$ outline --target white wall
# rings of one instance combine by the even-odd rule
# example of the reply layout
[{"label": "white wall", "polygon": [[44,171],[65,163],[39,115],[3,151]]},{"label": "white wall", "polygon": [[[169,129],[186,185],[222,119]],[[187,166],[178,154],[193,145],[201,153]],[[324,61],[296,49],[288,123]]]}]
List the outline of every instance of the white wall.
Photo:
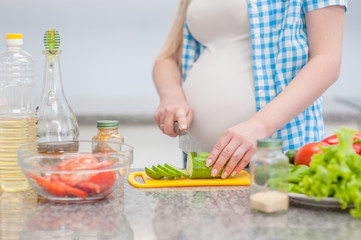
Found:
[{"label": "white wall", "polygon": [[124,112],[154,111],[158,101],[157,93],[151,78],[151,73],[153,61],[167,35],[167,31],[170,27],[178,5],[178,0],[0,0],[0,50],[5,49],[5,34],[11,32],[19,32],[24,34],[24,48],[31,53],[37,62],[37,91],[40,95],[43,80],[44,60],[42,53],[44,32],[49,28],[57,28],[61,36],[61,47],[63,51],[61,61],[64,89],[70,104],[76,113],[83,112],[91,113],[113,111]]},{"label": "white wall", "polygon": [[360,92],[361,86],[361,0],[348,0],[348,10],[346,14],[345,27],[343,49],[343,60],[341,70],[341,74],[339,80],[329,89],[325,95],[325,97],[341,96],[345,98],[349,97],[354,99],[358,98],[361,104],[361,96]]},{"label": "white wall", "polygon": [[[61,59],[64,89],[70,104],[77,114],[84,113],[153,113],[159,100],[151,78],[151,72],[153,61],[167,35],[178,5],[178,0],[0,0],[0,50],[5,49],[5,34],[11,32],[19,32],[24,34],[24,48],[30,52],[37,61],[37,70],[38,78],[37,91],[39,95],[43,79],[44,61],[42,54],[43,46],[42,40],[44,32],[49,28],[55,28],[59,30],[61,37],[61,48],[63,52]],[[349,10],[347,14],[345,33],[343,65],[340,80],[326,92],[325,97],[332,97],[337,95],[350,96],[359,96],[361,76],[361,0],[349,0]]]}]

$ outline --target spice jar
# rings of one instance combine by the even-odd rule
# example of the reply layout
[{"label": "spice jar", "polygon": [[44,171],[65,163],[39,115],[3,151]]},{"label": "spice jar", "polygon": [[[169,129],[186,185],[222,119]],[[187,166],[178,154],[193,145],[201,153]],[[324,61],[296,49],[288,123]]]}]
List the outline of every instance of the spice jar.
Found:
[{"label": "spice jar", "polygon": [[257,152],[252,158],[250,164],[251,181],[250,198],[250,205],[253,212],[273,213],[286,212],[288,209],[289,204],[288,197],[288,184],[289,160],[282,152],[282,140],[278,139],[263,139],[257,141]]},{"label": "spice jar", "polygon": [[97,135],[92,138],[92,140],[109,141],[114,141],[122,143],[124,142],[124,138],[118,133],[119,122],[115,120],[100,120],[102,121],[97,121],[97,125],[98,131]]},{"label": "spice jar", "polygon": [[[92,138],[92,140],[99,141],[109,141],[122,143],[124,142],[124,138],[118,133],[119,122],[115,120],[99,120],[101,121],[97,121],[97,127],[98,131],[96,135]],[[100,152],[104,153],[105,152],[109,152],[116,151],[109,146],[105,143],[94,143],[93,146],[93,153]]]}]

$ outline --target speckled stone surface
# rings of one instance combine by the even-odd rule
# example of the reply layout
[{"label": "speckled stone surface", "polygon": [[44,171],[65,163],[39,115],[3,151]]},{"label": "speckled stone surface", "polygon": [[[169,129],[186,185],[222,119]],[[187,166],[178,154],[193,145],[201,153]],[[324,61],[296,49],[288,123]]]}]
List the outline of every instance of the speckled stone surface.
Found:
[{"label": "speckled stone surface", "polygon": [[252,213],[249,208],[248,187],[207,187],[148,189],[136,189],[126,182],[106,199],[92,203],[74,204],[60,204],[38,199],[35,193],[31,191],[23,193],[7,193],[3,192],[0,198],[0,239],[80,239],[160,239],[180,240],[221,239],[318,239],[341,239],[345,240],[361,238],[361,220],[353,219],[347,211],[305,207],[292,204],[288,212],[280,215],[267,215]]}]

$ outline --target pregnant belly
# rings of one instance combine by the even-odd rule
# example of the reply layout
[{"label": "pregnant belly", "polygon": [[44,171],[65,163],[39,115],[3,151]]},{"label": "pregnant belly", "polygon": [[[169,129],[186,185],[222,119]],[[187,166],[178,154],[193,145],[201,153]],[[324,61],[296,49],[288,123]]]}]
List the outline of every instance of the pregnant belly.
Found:
[{"label": "pregnant belly", "polygon": [[191,107],[194,118],[189,131],[191,135],[198,143],[201,147],[202,151],[211,151],[213,147],[226,129],[248,119],[255,114],[256,110],[254,90],[254,81],[251,62],[237,63],[237,59],[223,58],[219,57],[215,58],[202,56],[193,66],[188,75],[183,87],[187,100]]}]

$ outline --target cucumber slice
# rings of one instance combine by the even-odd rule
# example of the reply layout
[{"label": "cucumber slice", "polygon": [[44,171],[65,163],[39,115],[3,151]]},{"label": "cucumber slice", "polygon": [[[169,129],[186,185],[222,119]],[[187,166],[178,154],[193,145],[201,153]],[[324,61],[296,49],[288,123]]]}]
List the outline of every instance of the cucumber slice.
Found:
[{"label": "cucumber slice", "polygon": [[181,170],[176,167],[169,164],[165,163],[164,166],[169,169],[172,170],[182,176],[186,178],[190,177],[189,176],[188,174]]},{"label": "cucumber slice", "polygon": [[189,178],[200,178],[198,179],[204,178],[202,179],[209,178],[217,178],[221,177],[221,174],[224,168],[224,166],[217,176],[213,177],[211,174],[211,171],[213,167],[214,166],[206,167],[206,161],[209,155],[208,153],[202,153],[198,155],[197,155],[193,152],[189,152],[187,158],[187,171],[189,175]]},{"label": "cucumber slice", "polygon": [[200,157],[206,157],[206,159],[209,155],[209,153],[207,152],[203,152],[199,153],[200,154],[196,156]]},{"label": "cucumber slice", "polygon": [[180,178],[181,176],[181,175],[168,168],[165,167],[159,164],[158,163],[157,167],[166,172],[172,176],[176,178]]},{"label": "cucumber slice", "polygon": [[151,178],[158,180],[163,178],[164,176],[158,173],[153,170],[146,167],[145,166],[145,171],[147,175]]},{"label": "cucumber slice", "polygon": [[156,172],[160,174],[169,179],[174,179],[174,177],[168,173],[159,168],[155,166],[152,166],[152,169]]}]

